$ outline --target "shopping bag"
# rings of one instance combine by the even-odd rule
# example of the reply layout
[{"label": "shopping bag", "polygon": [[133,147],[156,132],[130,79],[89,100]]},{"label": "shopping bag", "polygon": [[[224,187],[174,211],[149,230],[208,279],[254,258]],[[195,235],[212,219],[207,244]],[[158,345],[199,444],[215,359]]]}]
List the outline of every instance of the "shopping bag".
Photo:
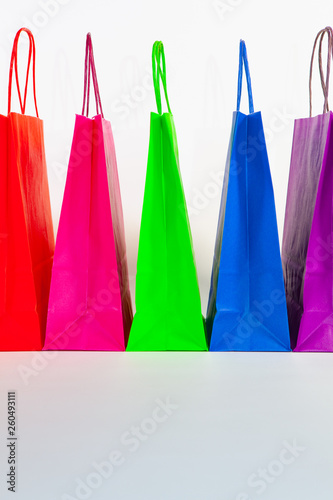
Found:
[{"label": "shopping bag", "polygon": [[[154,42],[152,58],[154,86],[158,113],[151,112],[149,150],[139,243],[136,283],[136,309],[127,349],[133,351],[184,350],[207,350],[201,306],[189,221],[179,167],[178,151],[176,134],[167,94],[164,48],[162,42]],[[162,81],[168,112],[162,114],[160,80]]]},{"label": "shopping bag", "polygon": [[[245,43],[241,40],[240,49],[238,84],[237,110],[233,115],[232,128],[224,179],[212,271],[210,292],[207,313],[207,335],[211,351],[290,351],[286,306],[273,191],[262,121],[260,112],[254,112],[250,76]],[[250,115],[239,112],[242,86],[243,64],[245,69],[248,90]]]},{"label": "shopping bag", "polygon": [[[86,41],[85,74],[84,96],[82,114],[76,116],[75,126],[56,244],[50,294],[45,349],[86,350],[105,350],[120,351],[125,349],[132,318],[132,311],[128,275],[123,217],[114,142],[110,122],[104,119],[96,74],[91,37],[88,33]],[[91,75],[95,94],[97,116],[88,119],[90,84]]]},{"label": "shopping bag", "polygon": [[[332,217],[333,213],[333,116],[328,107],[328,88],[333,42],[332,28],[326,27],[317,34],[314,44],[310,67],[310,118],[295,120],[284,228],[282,253],[292,345],[296,351],[333,351],[333,263],[332,259],[333,247]],[[319,40],[319,67],[322,86],[324,93],[324,103],[323,114],[312,117],[312,108],[311,85],[313,65],[316,46]],[[321,57],[321,50],[323,39],[326,34],[328,38],[328,54],[326,79],[323,73]]]},{"label": "shopping bag", "polygon": [[[14,41],[10,65],[8,100],[8,116],[0,116],[0,232],[0,350],[21,351],[42,349],[44,340],[51,271],[54,249],[54,240],[44,146],[43,123],[38,116],[35,85],[35,45],[33,36],[30,30],[23,28],[17,32]],[[22,32],[27,33],[29,40],[29,50],[25,85],[23,98],[19,86],[17,56],[19,38]],[[32,61],[33,91],[36,117],[25,115],[29,73]],[[21,113],[11,112],[11,95],[13,70],[15,74]]]}]

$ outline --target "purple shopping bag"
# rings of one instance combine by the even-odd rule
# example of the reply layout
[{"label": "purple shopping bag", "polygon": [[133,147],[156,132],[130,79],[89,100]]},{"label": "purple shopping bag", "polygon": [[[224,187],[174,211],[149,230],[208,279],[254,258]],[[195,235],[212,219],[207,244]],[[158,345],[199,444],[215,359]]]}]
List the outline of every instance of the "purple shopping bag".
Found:
[{"label": "purple shopping bag", "polygon": [[[99,92],[95,68],[91,38],[88,33],[86,46],[84,98],[82,115],[77,115],[76,119],[65,190],[56,244],[49,302],[45,349],[88,350],[107,350],[120,351],[125,349],[132,320],[132,309],[129,288],[123,217],[114,144],[110,122],[104,119]],[[87,117],[89,108],[90,73],[92,77],[96,100],[97,116],[91,119]]]},{"label": "purple shopping bag", "polygon": [[[318,33],[314,43],[310,68],[310,118],[295,120],[285,219],[282,249],[282,256],[292,348],[298,351],[333,351],[333,256],[332,225],[331,221],[333,214],[333,116],[328,107],[328,91],[333,42],[332,28],[327,27]],[[314,53],[319,39],[319,66],[321,82],[325,98],[323,114],[312,117],[311,86]],[[328,38],[327,78],[324,78],[321,60],[322,41],[326,33]]]}]

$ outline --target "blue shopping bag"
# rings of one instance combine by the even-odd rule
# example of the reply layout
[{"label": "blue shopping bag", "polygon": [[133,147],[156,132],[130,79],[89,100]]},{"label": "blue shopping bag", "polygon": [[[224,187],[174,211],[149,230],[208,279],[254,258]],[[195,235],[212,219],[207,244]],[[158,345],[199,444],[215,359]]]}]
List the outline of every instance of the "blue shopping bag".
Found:
[{"label": "blue shopping bag", "polygon": [[[262,121],[261,112],[254,112],[251,84],[245,42],[241,40],[240,47],[238,82],[237,110],[233,115],[232,128],[223,186],[212,272],[211,283],[206,322],[207,336],[211,351],[289,351],[290,347],[286,303],[278,236],[274,197]],[[243,64],[245,69],[249,101],[249,116],[239,112],[242,86]]]}]

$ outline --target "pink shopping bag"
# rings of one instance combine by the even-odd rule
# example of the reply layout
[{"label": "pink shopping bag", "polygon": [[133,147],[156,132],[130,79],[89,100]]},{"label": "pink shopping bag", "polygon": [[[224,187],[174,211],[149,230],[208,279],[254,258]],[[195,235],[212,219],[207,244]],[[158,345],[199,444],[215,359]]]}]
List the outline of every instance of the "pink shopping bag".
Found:
[{"label": "pink shopping bag", "polygon": [[[121,351],[125,349],[132,320],[132,309],[129,288],[123,217],[114,143],[110,122],[104,119],[95,68],[91,38],[88,33],[86,44],[84,99],[81,116],[77,114],[69,163],[65,190],[56,244],[49,302],[46,338],[44,349],[87,350],[104,350]],[[90,74],[92,78],[96,101],[97,115],[91,119],[87,117],[89,108]]]}]

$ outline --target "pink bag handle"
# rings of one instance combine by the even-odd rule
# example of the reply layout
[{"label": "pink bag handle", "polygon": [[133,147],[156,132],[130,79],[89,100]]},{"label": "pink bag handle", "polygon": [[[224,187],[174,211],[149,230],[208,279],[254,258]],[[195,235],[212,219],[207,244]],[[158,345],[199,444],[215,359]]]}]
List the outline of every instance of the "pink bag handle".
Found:
[{"label": "pink bag handle", "polygon": [[88,116],[89,112],[90,85],[90,76],[92,76],[93,83],[95,96],[96,106],[96,113],[101,114],[104,119],[104,117],[97,79],[93,50],[92,42],[90,33],[88,33],[86,39],[85,67],[84,78],[84,93],[83,100],[82,115]]},{"label": "pink bag handle", "polygon": [[[35,78],[35,43],[34,38],[32,33],[29,29],[25,28],[21,28],[17,33],[14,40],[12,52],[11,56],[9,77],[8,96],[8,115],[11,110],[12,79],[13,69],[15,69],[15,77],[21,111],[22,114],[25,114],[29,73],[30,66],[32,57],[32,66],[33,88],[34,101],[36,112],[36,116],[39,117],[38,112],[36,99]],[[22,32],[27,32],[29,39],[29,51],[25,84],[23,102],[19,84],[18,75],[17,54],[18,44],[19,38]]]},{"label": "pink bag handle", "polygon": [[[331,64],[331,58],[333,54],[333,31],[331,27],[328,26],[323,29],[319,31],[315,39],[311,59],[310,67],[309,88],[309,95],[310,115],[311,118],[312,114],[312,76],[314,56],[317,43],[319,38],[319,46],[318,57],[320,77],[324,96],[324,100],[323,113],[329,112],[328,96],[329,90],[329,84]],[[322,64],[322,48],[323,38],[327,32],[328,40],[327,67],[326,70],[326,83],[325,81],[323,69]]]}]

